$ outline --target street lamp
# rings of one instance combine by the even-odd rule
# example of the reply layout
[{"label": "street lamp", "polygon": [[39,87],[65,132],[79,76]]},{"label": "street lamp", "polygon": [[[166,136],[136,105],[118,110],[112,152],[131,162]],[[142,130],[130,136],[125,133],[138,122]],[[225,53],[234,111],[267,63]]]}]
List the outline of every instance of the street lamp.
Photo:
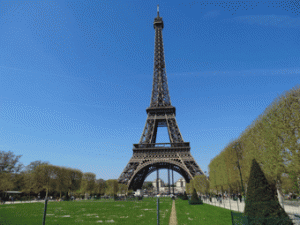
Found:
[{"label": "street lamp", "polygon": [[237,166],[239,170],[241,179],[242,196],[244,196],[244,190],[242,176],[240,168],[239,159],[236,146],[241,144],[239,142],[235,142],[237,143],[232,147],[235,149],[237,156]]}]

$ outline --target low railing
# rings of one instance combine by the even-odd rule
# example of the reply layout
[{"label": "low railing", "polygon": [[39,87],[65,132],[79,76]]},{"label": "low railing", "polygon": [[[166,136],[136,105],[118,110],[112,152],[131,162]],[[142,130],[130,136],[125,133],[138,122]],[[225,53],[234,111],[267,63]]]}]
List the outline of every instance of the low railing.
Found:
[{"label": "low railing", "polygon": [[142,144],[133,144],[133,145],[135,149],[144,148],[166,148],[183,147],[190,147],[190,143],[188,142],[184,142],[180,143],[158,143]]}]

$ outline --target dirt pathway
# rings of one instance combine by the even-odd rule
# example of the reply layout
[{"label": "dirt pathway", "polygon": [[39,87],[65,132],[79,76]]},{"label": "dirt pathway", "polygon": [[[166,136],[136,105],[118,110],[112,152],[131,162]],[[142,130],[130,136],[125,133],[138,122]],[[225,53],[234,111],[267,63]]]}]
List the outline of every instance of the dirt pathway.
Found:
[{"label": "dirt pathway", "polygon": [[175,200],[173,200],[172,207],[172,211],[171,212],[169,225],[177,225],[176,208],[175,210]]}]

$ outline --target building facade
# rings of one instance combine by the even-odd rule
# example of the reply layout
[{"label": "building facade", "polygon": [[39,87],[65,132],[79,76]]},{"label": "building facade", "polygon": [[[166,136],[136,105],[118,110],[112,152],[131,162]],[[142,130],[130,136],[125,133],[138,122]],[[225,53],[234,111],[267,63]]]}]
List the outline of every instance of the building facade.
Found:
[{"label": "building facade", "polygon": [[[186,183],[185,179],[181,178],[175,182],[174,193],[184,193],[185,190],[186,192]],[[158,180],[159,192],[163,194],[167,194],[169,190],[169,187],[159,178]],[[157,189],[156,188],[157,182],[156,184],[157,179],[156,179],[152,182],[153,188],[154,193]],[[172,194],[173,187],[170,188]]]}]

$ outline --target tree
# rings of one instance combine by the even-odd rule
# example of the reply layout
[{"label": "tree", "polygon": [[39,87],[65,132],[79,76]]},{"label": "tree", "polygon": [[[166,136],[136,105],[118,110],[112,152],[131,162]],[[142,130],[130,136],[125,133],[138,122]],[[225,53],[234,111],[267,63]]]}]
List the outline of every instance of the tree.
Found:
[{"label": "tree", "polygon": [[29,194],[29,198],[30,200],[30,196],[33,191],[34,193],[36,183],[34,177],[34,173],[32,172],[25,172],[23,173],[24,179],[24,185],[21,191],[26,193]]},{"label": "tree", "polygon": [[24,164],[19,163],[19,158],[23,155],[15,156],[12,152],[8,152],[0,151],[0,193],[4,194],[3,193],[4,191],[13,190],[15,187],[14,181],[16,181],[16,174],[22,169],[23,165]]},{"label": "tree", "polygon": [[25,171],[28,172],[32,172],[40,165],[49,165],[49,162],[42,162],[41,160],[37,160],[30,163],[30,164],[25,167]]},{"label": "tree", "polygon": [[105,190],[106,186],[105,180],[102,179],[98,179],[97,181],[96,179],[95,192],[97,195],[103,195],[105,194]]},{"label": "tree", "polygon": [[199,199],[195,188],[194,187],[191,199],[189,202],[189,204],[193,205],[198,204],[203,204],[202,200]]},{"label": "tree", "polygon": [[194,182],[192,178],[189,183],[186,183],[186,190],[187,194],[192,194],[192,193],[194,186]]},{"label": "tree", "polygon": [[96,175],[94,173],[86,172],[88,173],[83,173],[82,181],[82,185],[81,187],[82,191],[86,192],[84,193],[92,194],[93,191],[95,187],[95,181]]},{"label": "tree", "polygon": [[56,191],[60,193],[60,199],[62,196],[62,192],[67,192],[69,189],[68,171],[67,169],[63,167],[56,166],[54,167],[55,173],[54,171],[55,175],[52,177],[50,178],[54,179],[54,181],[56,185]]},{"label": "tree", "polygon": [[194,187],[196,190],[196,191],[201,193],[206,194],[209,192],[209,182],[206,176],[204,175],[198,175],[194,177]]},{"label": "tree", "polygon": [[40,165],[36,167],[33,174],[34,174],[34,181],[35,183],[34,188],[34,192],[37,193],[41,191],[46,191],[46,195],[48,196],[49,191],[53,186],[53,182],[55,182],[56,175],[56,171],[57,171],[56,167],[52,165]]},{"label": "tree", "polygon": [[67,171],[66,177],[67,181],[67,185],[68,191],[73,193],[73,195],[76,191],[80,190],[83,174],[80,170],[74,169],[70,169],[70,167]]},{"label": "tree", "polygon": [[111,180],[107,180],[106,183],[107,189],[106,187],[106,192],[105,192],[107,195],[114,196],[117,194],[119,186],[118,185],[118,181],[114,179],[109,179]]},{"label": "tree", "polygon": [[119,183],[118,185],[118,189],[119,189],[118,193],[123,195],[127,194],[128,190],[128,188],[126,184],[123,184]]},{"label": "tree", "polygon": [[23,168],[23,164],[21,163],[18,164],[19,158],[23,155],[16,156],[11,152],[10,151],[8,152],[0,151],[0,173],[17,173]]},{"label": "tree", "polygon": [[153,185],[152,182],[144,182],[142,187],[143,191],[144,189],[148,190],[152,190],[153,189]]},{"label": "tree", "polygon": [[[250,222],[250,224],[259,223],[259,224],[281,224],[288,225],[292,224],[291,220],[283,209],[280,205],[277,198],[271,188],[266,178],[259,165],[255,159],[253,159],[251,167],[246,200],[245,210],[245,214]],[[270,218],[277,218],[277,223],[275,220]],[[278,218],[282,220],[279,223]]]}]

